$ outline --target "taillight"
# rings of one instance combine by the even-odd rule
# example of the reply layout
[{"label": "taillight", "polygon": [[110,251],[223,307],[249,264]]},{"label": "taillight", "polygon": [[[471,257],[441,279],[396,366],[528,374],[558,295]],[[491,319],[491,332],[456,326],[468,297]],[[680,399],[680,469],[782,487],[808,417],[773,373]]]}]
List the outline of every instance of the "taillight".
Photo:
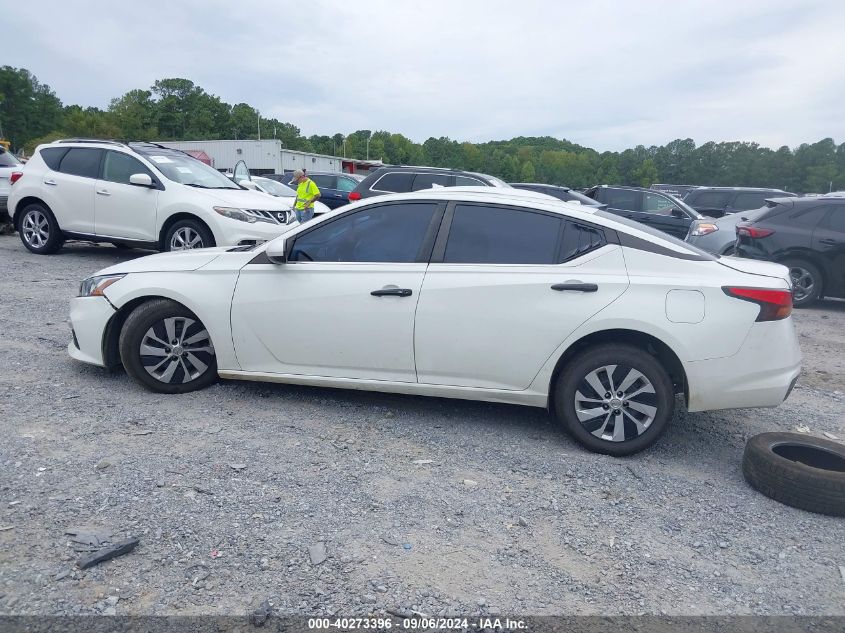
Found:
[{"label": "taillight", "polygon": [[736,231],[737,236],[743,236],[753,238],[764,238],[774,234],[774,230],[756,227],[746,224],[737,224]]},{"label": "taillight", "polygon": [[12,172],[10,176],[10,184],[14,184],[23,176],[23,172]]},{"label": "taillight", "polygon": [[357,201],[362,199],[362,198],[361,194],[357,191],[353,191],[349,193],[348,198],[349,202],[352,202]]},{"label": "taillight", "polygon": [[791,290],[767,289],[740,287],[722,287],[725,294],[732,297],[757,304],[760,308],[760,312],[756,320],[757,322],[781,320],[787,318],[792,312],[792,294]]}]

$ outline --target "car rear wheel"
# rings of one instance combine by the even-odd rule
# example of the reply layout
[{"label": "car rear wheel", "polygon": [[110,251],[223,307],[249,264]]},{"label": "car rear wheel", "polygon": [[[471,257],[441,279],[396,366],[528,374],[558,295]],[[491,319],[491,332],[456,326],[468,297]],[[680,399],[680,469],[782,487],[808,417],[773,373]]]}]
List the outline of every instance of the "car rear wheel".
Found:
[{"label": "car rear wheel", "polygon": [[789,268],[793,287],[793,305],[797,308],[806,307],[820,298],[822,289],[822,278],[821,273],[815,265],[807,261],[801,260],[789,260],[782,263]]},{"label": "car rear wheel", "polygon": [[30,251],[37,254],[52,254],[59,250],[64,241],[64,237],[53,214],[45,205],[34,203],[29,205],[24,209],[19,222],[19,232],[21,240],[26,248]]},{"label": "car rear wheel", "polygon": [[202,223],[196,220],[190,219],[182,219],[176,221],[168,230],[165,236],[164,245],[165,251],[173,251],[188,250],[211,247],[215,246],[214,238],[210,230]]},{"label": "car rear wheel", "polygon": [[582,445],[592,451],[615,456],[631,455],[653,444],[665,430],[674,410],[674,392],[672,383],[666,371],[654,356],[632,345],[600,345],[582,352],[568,362],[558,376],[554,394],[555,412],[567,431]]},{"label": "car rear wheel", "polygon": [[141,304],[126,320],[119,339],[119,350],[123,365],[129,375],[148,389],[162,393],[183,393],[203,388],[217,380],[217,368],[215,352],[209,333],[200,320],[189,310],[176,302],[160,299]]}]

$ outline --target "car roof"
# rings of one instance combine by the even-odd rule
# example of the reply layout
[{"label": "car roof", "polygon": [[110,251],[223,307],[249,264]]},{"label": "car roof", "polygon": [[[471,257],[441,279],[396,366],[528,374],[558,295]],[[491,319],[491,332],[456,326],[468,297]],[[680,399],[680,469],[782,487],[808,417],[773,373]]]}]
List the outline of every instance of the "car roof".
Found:
[{"label": "car roof", "polygon": [[696,186],[694,191],[708,190],[725,191],[758,192],[778,192],[789,193],[781,189],[766,187],[752,187],[732,186],[728,187],[722,186]]},{"label": "car roof", "polygon": [[545,187],[564,190],[565,191],[571,191],[571,187],[564,186],[560,185],[556,185],[545,183],[514,182],[509,184],[514,187],[524,186],[541,187]]},{"label": "car roof", "polygon": [[388,171],[403,171],[426,172],[438,172],[460,174],[465,174],[477,176],[484,178],[494,178],[493,176],[483,173],[453,168],[424,166],[402,165],[384,166],[370,172],[372,174]]}]

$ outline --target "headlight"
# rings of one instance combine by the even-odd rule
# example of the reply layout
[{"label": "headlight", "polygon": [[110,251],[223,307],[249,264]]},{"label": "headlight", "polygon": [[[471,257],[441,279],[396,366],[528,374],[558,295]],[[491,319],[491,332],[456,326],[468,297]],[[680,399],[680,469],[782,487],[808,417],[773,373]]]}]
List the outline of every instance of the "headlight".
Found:
[{"label": "headlight", "polygon": [[225,217],[232,219],[249,223],[263,222],[274,223],[271,219],[250,214],[239,208],[225,207],[221,207],[215,206],[214,209],[217,213]]},{"label": "headlight", "polygon": [[78,296],[80,297],[103,296],[103,291],[114,283],[125,277],[125,273],[113,275],[94,276],[86,279],[81,283]]},{"label": "headlight", "polygon": [[694,226],[691,232],[691,236],[701,236],[709,234],[718,231],[719,229],[717,225],[713,223],[699,223]]}]

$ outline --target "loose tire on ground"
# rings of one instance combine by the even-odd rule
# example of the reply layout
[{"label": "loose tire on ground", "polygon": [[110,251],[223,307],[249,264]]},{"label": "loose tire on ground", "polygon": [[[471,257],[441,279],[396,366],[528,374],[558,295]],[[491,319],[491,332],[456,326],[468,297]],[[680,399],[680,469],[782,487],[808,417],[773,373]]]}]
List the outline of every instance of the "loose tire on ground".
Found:
[{"label": "loose tire on ground", "polygon": [[[554,389],[554,411],[564,427],[578,442],[591,451],[616,456],[630,455],[651,446],[662,434],[674,413],[674,391],[672,382],[666,371],[657,359],[646,351],[634,346],[622,344],[607,344],[585,350],[571,359],[559,374]],[[603,390],[596,389],[599,385],[596,381],[603,384]],[[615,366],[612,374],[606,370]]]},{"label": "loose tire on ground", "polygon": [[151,391],[172,394],[184,393],[204,388],[218,379],[216,359],[212,342],[204,324],[187,308],[173,301],[162,299],[155,299],[140,305],[129,316],[123,326],[119,339],[120,358],[127,374]]},{"label": "loose tire on ground", "polygon": [[845,516],[845,444],[802,434],[774,432],[756,435],[747,442],[743,458],[743,473],[749,484],[763,494],[781,503],[812,512],[835,516]]}]

